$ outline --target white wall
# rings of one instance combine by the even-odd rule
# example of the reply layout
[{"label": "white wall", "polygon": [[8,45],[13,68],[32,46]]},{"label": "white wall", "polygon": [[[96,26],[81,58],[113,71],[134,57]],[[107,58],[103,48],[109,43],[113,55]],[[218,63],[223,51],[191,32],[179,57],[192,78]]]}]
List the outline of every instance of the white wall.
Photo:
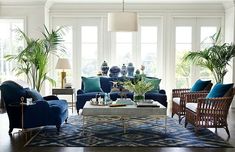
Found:
[{"label": "white wall", "polygon": [[[234,43],[235,45],[235,8],[234,4],[232,4],[228,6],[227,7],[225,11],[225,42],[230,43]],[[229,68],[229,71],[227,75],[225,80],[226,82],[230,82],[231,84],[231,82],[235,83],[235,58],[231,63],[232,67]],[[235,108],[235,98],[232,103],[232,108]]]},{"label": "white wall", "polygon": [[27,6],[13,5],[0,5],[0,18],[24,18],[26,23],[26,31],[30,37],[37,38],[41,37],[41,33],[39,32],[43,31],[44,19],[44,6],[42,5],[31,5]]}]

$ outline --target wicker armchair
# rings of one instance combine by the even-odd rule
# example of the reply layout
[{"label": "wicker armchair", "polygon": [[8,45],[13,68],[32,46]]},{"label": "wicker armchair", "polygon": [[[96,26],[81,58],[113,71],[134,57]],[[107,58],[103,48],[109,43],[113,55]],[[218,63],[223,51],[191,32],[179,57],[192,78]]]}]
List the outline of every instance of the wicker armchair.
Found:
[{"label": "wicker armchair", "polygon": [[[235,88],[232,88],[226,96],[217,98],[204,98],[206,97],[206,93],[192,93],[185,95],[185,99],[187,103],[186,105],[186,109],[185,128],[189,122],[190,123],[195,126],[195,132],[197,133],[198,129],[201,128],[215,128],[215,132],[217,132],[217,128],[224,128],[226,131],[229,137],[230,137],[230,135],[227,122],[227,117],[229,109],[235,93]],[[190,102],[192,103],[188,103],[188,101]]]},{"label": "wicker armchair", "polygon": [[[172,116],[173,118],[174,114],[177,114],[179,118],[179,124],[181,121],[185,116],[185,95],[189,93],[191,93],[189,88],[184,88],[186,89],[173,89],[172,92]],[[208,93],[210,90],[213,84],[211,83],[210,83],[204,88],[205,89],[201,91],[197,91],[203,93]]]}]

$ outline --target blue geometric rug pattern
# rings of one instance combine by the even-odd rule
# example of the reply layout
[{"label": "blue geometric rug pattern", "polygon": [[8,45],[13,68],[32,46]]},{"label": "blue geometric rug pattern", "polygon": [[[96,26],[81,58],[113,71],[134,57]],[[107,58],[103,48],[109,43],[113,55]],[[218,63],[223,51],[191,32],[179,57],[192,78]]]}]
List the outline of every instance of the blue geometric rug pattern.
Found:
[{"label": "blue geometric rug pattern", "polygon": [[61,130],[59,134],[57,134],[55,126],[48,126],[43,128],[26,146],[58,147],[90,147],[92,146],[99,147],[116,146],[121,147],[125,146],[130,147],[136,147],[140,146],[145,147],[232,147],[230,144],[209,130],[207,129],[203,129],[199,130],[198,134],[196,135],[193,129],[195,129],[189,124],[185,129],[183,125],[178,124],[178,120],[171,118],[167,117],[167,130],[165,134],[165,128],[157,127],[163,125],[164,125],[164,120],[151,117],[145,118],[140,118],[132,119],[128,122],[129,126],[127,130],[127,133],[123,134],[123,128],[119,126],[122,125],[122,121],[113,121],[109,118],[102,118],[109,122],[100,122],[101,120],[97,118],[94,118],[91,120],[92,126],[87,127],[84,135],[82,132],[82,120],[81,116],[71,116],[68,120],[68,124],[62,124]]}]

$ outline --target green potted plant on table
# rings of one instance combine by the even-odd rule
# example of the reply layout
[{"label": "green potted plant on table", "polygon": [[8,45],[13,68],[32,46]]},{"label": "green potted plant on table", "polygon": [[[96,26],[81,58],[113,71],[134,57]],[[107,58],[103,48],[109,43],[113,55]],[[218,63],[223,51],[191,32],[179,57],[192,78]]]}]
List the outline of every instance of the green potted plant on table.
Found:
[{"label": "green potted plant on table", "polygon": [[212,73],[214,78],[217,83],[223,83],[224,77],[228,71],[227,68],[228,65],[230,65],[229,62],[234,56],[235,58],[235,45],[226,43],[220,44],[221,40],[221,28],[219,31],[209,38],[212,40],[212,46],[199,51],[191,51],[184,56],[184,61],[189,61],[195,64],[196,65],[209,69],[211,73]]},{"label": "green potted plant on table", "polygon": [[143,78],[139,79],[138,79],[134,81],[125,81],[123,87],[130,91],[134,93],[133,98],[134,101],[137,102],[144,101],[145,97],[145,93],[153,89],[154,88],[153,84],[149,82],[145,82]]},{"label": "green potted plant on table", "polygon": [[33,89],[35,89],[40,92],[40,91],[45,80],[47,80],[53,84],[54,86],[55,82],[52,78],[51,79],[48,75],[48,70],[47,66],[51,55],[56,55],[60,52],[65,52],[62,43],[63,42],[62,35],[61,27],[57,30],[53,30],[50,32],[44,25],[45,29],[45,33],[42,32],[43,38],[41,39],[33,39],[27,36],[23,31],[19,30],[20,33],[26,42],[26,47],[21,51],[17,54],[11,55],[7,55],[5,56],[6,60],[16,62],[16,66],[13,69],[13,71],[16,71],[16,75],[24,74],[27,78],[28,83],[32,86]]}]

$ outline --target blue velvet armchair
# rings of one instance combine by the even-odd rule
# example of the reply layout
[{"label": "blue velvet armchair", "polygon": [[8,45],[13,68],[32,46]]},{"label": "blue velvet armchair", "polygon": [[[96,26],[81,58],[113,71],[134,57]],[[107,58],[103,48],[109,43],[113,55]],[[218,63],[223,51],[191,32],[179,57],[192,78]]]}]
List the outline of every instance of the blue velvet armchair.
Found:
[{"label": "blue velvet armchair", "polygon": [[[65,121],[66,123],[68,116],[68,104],[66,100],[60,100],[55,96],[49,96],[45,97],[40,100],[34,101],[34,105],[23,105],[23,120],[22,117],[22,108],[21,99],[26,99],[28,96],[27,89],[24,88],[15,82],[13,81],[6,81],[2,83],[0,87],[1,91],[1,97],[5,105],[7,112],[9,120],[9,133],[10,135],[14,128],[21,128],[25,129],[32,128],[49,125],[55,125],[57,129],[58,132],[60,129],[61,124]],[[22,124],[22,119],[23,121],[23,127]]]}]

